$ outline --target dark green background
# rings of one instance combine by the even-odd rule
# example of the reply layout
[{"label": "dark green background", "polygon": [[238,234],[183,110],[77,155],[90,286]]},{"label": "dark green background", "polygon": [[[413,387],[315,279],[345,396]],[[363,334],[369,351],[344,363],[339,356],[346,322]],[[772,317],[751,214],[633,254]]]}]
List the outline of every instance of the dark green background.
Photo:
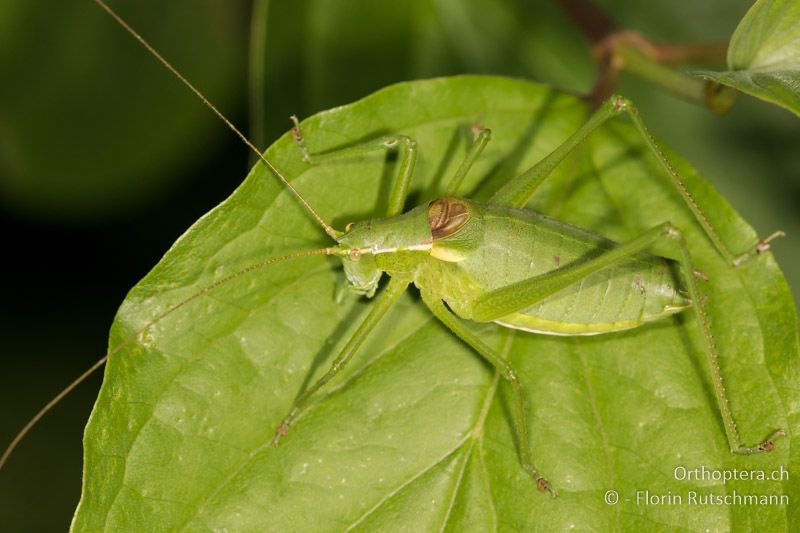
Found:
[{"label": "dark green background", "polygon": [[[4,247],[0,363],[0,441],[4,445],[36,409],[105,352],[107,332],[117,305],[184,229],[238,186],[249,165],[247,152],[200,104],[89,0],[47,4],[9,0],[0,4],[0,217]],[[591,84],[594,69],[584,40],[554,5],[544,2],[414,1],[393,3],[312,1],[272,2],[267,8],[264,107],[266,134],[257,141],[263,146],[288,127],[288,114],[306,115],[356,99],[394,81],[467,72],[492,73],[526,77],[582,92]],[[720,117],[626,76],[618,91],[635,100],[654,133],[693,162],[762,235],[783,228],[790,236],[775,243],[775,253],[795,291],[800,284],[800,222],[795,207],[800,196],[800,122],[789,112],[742,95],[730,115]],[[247,69],[251,7],[249,2],[187,0],[168,2],[114,2],[123,16],[169,58],[238,124],[248,125]],[[64,530],[77,501],[80,487],[80,437],[100,380],[97,376],[77,390],[34,431],[0,474],[0,523],[12,530]],[[726,41],[750,2],[647,1],[600,1],[620,24],[664,41]]]}]

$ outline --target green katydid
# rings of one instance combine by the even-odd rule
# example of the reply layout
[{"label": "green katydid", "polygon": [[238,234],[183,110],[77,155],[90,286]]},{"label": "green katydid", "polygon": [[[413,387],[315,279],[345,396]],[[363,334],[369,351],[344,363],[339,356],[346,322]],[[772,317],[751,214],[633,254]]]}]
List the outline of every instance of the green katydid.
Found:
[{"label": "green katydid", "polygon": [[[556,335],[592,335],[631,329],[694,307],[699,318],[718,402],[732,453],[748,455],[772,450],[774,438],[784,433],[777,429],[754,447],[743,443],[729,408],[710,327],[695,280],[696,273],[683,235],[668,221],[621,246],[573,226],[522,209],[555,167],[597,127],[618,113],[627,112],[719,252],[735,266],[769,247],[770,238],[760,241],[755,248],[736,258],[725,246],[643,124],[634,105],[618,95],[605,102],[584,125],[551,154],[503,186],[484,204],[446,195],[402,214],[416,155],[416,143],[407,137],[391,136],[315,159],[308,153],[296,119],[293,134],[309,164],[379,148],[404,147],[399,176],[390,196],[387,217],[350,224],[344,232],[326,229],[338,244],[325,252],[341,257],[350,289],[373,298],[382,274],[389,274],[389,284],[364,321],[333,362],[332,368],[297,398],[272,441],[276,446],[308,402],[351,358],[378,322],[411,282],[420,290],[424,302],[438,319],[496,368],[514,391],[513,417],[519,444],[528,442],[520,380],[512,366],[471,332],[462,319],[490,322],[529,332]],[[445,194],[456,194],[463,177],[489,140],[488,129],[480,132]],[[669,260],[644,252],[659,240],[673,240],[680,250],[680,278],[671,277]],[[535,480],[542,491],[556,492],[533,464],[528,446],[520,444],[520,459],[524,470]]]},{"label": "green katydid", "polygon": [[[570,334],[600,333],[634,327],[696,305],[702,318],[702,298],[698,296],[691,259],[679,233],[670,225],[661,226],[620,247],[599,237],[520,209],[561,160],[569,155],[588,134],[607,119],[623,111],[629,112],[656,156],[719,252],[731,262],[743,262],[752,252],[737,258],[728,250],[651,139],[629,102],[616,98],[608,102],[587,124],[547,158],[501,188],[487,205],[446,196],[401,215],[413,174],[414,142],[403,136],[391,136],[319,158],[301,147],[301,153],[314,163],[387,148],[401,147],[400,172],[390,195],[385,220],[356,223],[343,233],[324,225],[339,245],[294,255],[298,257],[324,254],[342,257],[349,282],[361,293],[373,295],[382,270],[391,274],[393,280],[381,294],[361,328],[351,337],[332,369],[295,401],[288,416],[278,428],[277,436],[282,436],[310,397],[346,363],[370,330],[372,321],[377,321],[411,281],[417,282],[432,313],[501,371],[500,375],[512,384],[514,404],[510,418],[517,434],[521,462],[543,490],[551,486],[532,464],[525,425],[525,413],[514,372],[494,350],[485,345],[453,315],[547,333]],[[593,317],[598,322],[568,320],[569,315],[558,301],[557,291],[568,291],[585,280],[622,286],[625,298],[638,298],[640,308],[631,314],[621,306],[604,318],[602,310]],[[527,272],[502,271],[485,261],[498,251],[487,252],[481,232],[488,230],[494,233],[494,240],[485,244],[508,245],[509,258],[528,253],[520,241],[503,243],[503,236],[511,225],[524,226],[540,241],[550,235],[573,241],[573,248],[551,242],[542,244],[546,260]],[[745,446],[739,437],[724,395],[706,320],[698,322],[706,339],[714,385],[731,450],[742,453],[755,453],[772,447],[771,436],[755,446]],[[670,262],[642,252],[658,240],[675,240],[682,262],[680,272],[673,272]],[[458,184],[488,141],[488,130],[482,130],[444,194],[458,194]],[[458,267],[476,265],[477,254],[484,254],[479,263],[494,275],[484,275],[485,283],[465,283],[468,287],[453,287],[466,279]],[[230,275],[160,313],[146,328],[231,279]],[[248,272],[276,261],[270,260],[250,268]],[[296,132],[298,142],[304,141],[298,125]],[[146,343],[148,331],[138,331]],[[756,249],[766,249],[766,243],[760,243]],[[239,278],[245,273],[241,271],[231,276]],[[588,303],[609,303],[590,299]],[[531,255],[522,255],[529,264]],[[532,314],[526,310],[539,306]],[[652,312],[643,307],[654,305]]]}]

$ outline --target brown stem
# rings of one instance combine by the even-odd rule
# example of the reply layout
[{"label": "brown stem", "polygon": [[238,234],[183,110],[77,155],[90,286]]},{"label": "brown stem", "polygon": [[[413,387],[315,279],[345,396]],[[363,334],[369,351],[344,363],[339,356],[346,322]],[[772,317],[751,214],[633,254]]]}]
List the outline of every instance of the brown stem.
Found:
[{"label": "brown stem", "polygon": [[597,65],[597,75],[594,85],[584,99],[596,106],[613,94],[619,79],[619,72],[624,69],[641,78],[692,101],[702,104],[719,113],[723,113],[730,109],[734,99],[731,92],[722,90],[713,85],[669,67],[674,64],[716,62],[725,61],[726,45],[715,43],[681,44],[656,44],[637,32],[618,28],[610,18],[590,0],[556,0],[559,6],[580,30],[591,45],[591,51]]},{"label": "brown stem", "polygon": [[670,64],[705,63],[724,63],[727,55],[727,43],[686,43],[682,44],[660,44],[653,46],[656,54],[655,59],[661,63]]},{"label": "brown stem", "polygon": [[603,10],[599,8],[589,0],[558,0],[558,3],[562,9],[589,41],[593,46],[618,30],[616,24],[607,16]]},{"label": "brown stem", "polygon": [[583,98],[590,103],[593,108],[599,107],[608,97],[612,95],[618,83],[620,69],[615,64],[612,54],[604,54],[596,59],[598,69],[596,78],[594,84],[588,93]]}]

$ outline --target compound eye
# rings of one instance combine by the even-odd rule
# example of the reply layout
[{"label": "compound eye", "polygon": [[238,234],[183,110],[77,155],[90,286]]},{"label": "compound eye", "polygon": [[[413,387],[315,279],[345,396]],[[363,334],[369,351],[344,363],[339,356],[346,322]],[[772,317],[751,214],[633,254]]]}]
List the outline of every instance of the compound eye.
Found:
[{"label": "compound eye", "polygon": [[352,228],[354,224],[353,222],[349,222],[345,227],[345,232],[349,232]]},{"label": "compound eye", "polygon": [[469,209],[467,205],[464,201],[457,198],[449,197],[443,197],[429,203],[428,208],[428,221],[432,236],[434,240],[444,239],[457,233],[468,221],[470,217]]},{"label": "compound eye", "polygon": [[356,261],[360,260],[362,253],[359,249],[354,249],[350,251],[349,255],[351,260]]}]

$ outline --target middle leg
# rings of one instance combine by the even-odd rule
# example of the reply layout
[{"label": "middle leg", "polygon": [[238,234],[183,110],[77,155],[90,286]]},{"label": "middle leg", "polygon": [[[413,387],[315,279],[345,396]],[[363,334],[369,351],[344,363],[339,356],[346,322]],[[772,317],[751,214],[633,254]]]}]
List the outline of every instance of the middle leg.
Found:
[{"label": "middle leg", "polygon": [[513,408],[514,425],[519,449],[519,456],[521,464],[526,473],[534,479],[540,491],[547,491],[553,496],[557,496],[557,491],[533,464],[528,439],[526,419],[521,386],[517,373],[509,363],[487,345],[476,335],[468,329],[460,319],[447,309],[441,299],[422,291],[423,301],[437,318],[457,336],[470,346],[495,367],[502,377],[511,385],[514,403]]}]

